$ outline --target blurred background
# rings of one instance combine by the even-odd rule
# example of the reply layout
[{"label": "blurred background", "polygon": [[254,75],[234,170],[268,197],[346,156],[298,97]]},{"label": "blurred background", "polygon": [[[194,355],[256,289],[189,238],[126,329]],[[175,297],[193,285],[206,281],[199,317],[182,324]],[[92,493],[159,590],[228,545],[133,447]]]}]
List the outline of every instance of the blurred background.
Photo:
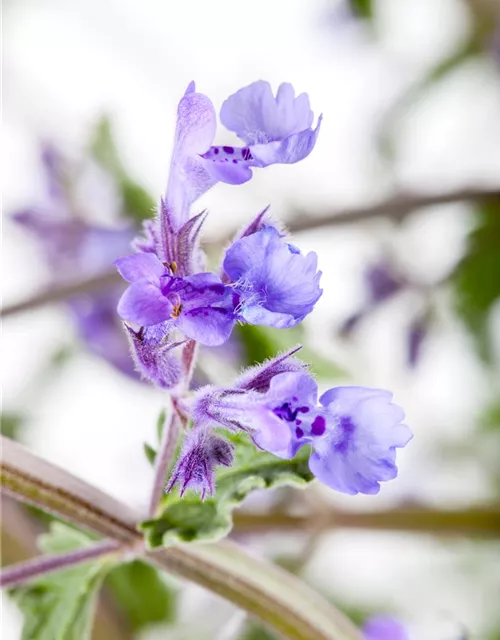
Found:
[{"label": "blurred background", "polygon": [[[228,346],[203,351],[197,381],[228,381],[241,368],[301,340],[322,388],[348,383],[389,388],[406,411],[415,439],[398,454],[400,476],[374,496],[344,496],[314,485],[303,492],[284,490],[250,497],[237,517],[233,536],[250,551],[286,565],[360,622],[373,612],[386,611],[404,620],[413,640],[500,639],[500,470],[500,4],[495,0],[285,0],[270,2],[123,0],[6,0],[4,4],[3,103],[4,194],[3,251],[4,286],[2,431],[39,454],[140,509],[145,509],[153,473],[142,450],[144,441],[154,441],[157,415],[167,402],[164,394],[135,379],[113,308],[121,289],[112,273],[112,259],[124,253],[139,221],[147,217],[165,189],[178,100],[192,79],[218,110],[225,97],[257,79],[269,80],[274,89],[285,80],[309,94],[313,110],[325,118],[312,156],[297,165],[269,167],[240,188],[219,183],[197,204],[210,211],[205,233],[207,252],[214,265],[229,234],[270,203],[273,219],[287,221],[299,248],[318,252],[324,294],[301,330],[238,329]],[[94,638],[210,640],[272,638],[229,605],[195,587],[152,575],[133,563],[105,583]],[[44,525],[11,502],[3,502],[3,562],[9,564],[34,553],[36,534]],[[3,600],[2,638],[21,638],[22,617],[11,601]],[[275,517],[289,508],[312,515],[286,527]],[[131,583],[150,595],[139,602]],[[221,127],[219,144],[232,140]],[[84,281],[88,284],[75,293],[72,284]]]}]

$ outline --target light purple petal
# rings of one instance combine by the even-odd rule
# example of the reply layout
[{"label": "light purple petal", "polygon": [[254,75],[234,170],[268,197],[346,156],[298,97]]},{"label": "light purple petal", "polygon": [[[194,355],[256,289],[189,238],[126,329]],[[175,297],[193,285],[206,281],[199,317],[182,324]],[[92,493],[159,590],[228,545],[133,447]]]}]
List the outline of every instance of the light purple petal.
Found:
[{"label": "light purple petal", "polygon": [[214,180],[223,182],[234,185],[238,185],[248,182],[252,177],[252,171],[248,162],[243,161],[232,158],[230,159],[208,159],[204,158],[204,167]]},{"label": "light purple petal", "polygon": [[182,309],[176,321],[176,325],[189,337],[198,341],[207,346],[218,346],[227,340],[235,323],[233,296],[232,288],[225,286],[216,275],[211,273],[200,273],[183,279],[181,286],[178,290],[178,294],[182,302]]},{"label": "light purple petal", "polygon": [[171,211],[178,228],[189,218],[189,209],[193,202],[212,186],[217,181],[205,170],[203,161],[199,156],[209,149],[213,141],[216,130],[216,116],[214,108],[209,98],[202,94],[192,91],[195,85],[189,85],[188,90],[179,103],[177,125],[168,183],[165,200],[168,207]]},{"label": "light purple petal", "polygon": [[118,304],[117,310],[119,314],[123,319],[141,326],[149,326],[154,325],[169,319],[174,308],[167,298],[163,296],[159,288],[146,280],[141,280],[131,284],[122,296]]},{"label": "light purple petal", "polygon": [[234,132],[248,144],[267,143],[274,140],[279,140],[310,127],[312,123],[313,115],[310,109],[307,94],[302,94],[295,99],[293,87],[286,82],[280,86],[275,100],[270,83],[260,80],[240,90],[231,96],[223,103],[220,114],[220,118],[225,127]]},{"label": "light purple petal", "polygon": [[382,615],[378,615],[367,620],[362,630],[365,640],[408,640],[408,635],[403,625],[397,620],[388,616]]},{"label": "light purple petal", "polygon": [[121,276],[128,282],[134,282],[140,279],[145,278],[153,282],[158,281],[160,277],[166,271],[165,267],[153,253],[137,253],[116,260],[115,265]]},{"label": "light purple petal", "polygon": [[248,416],[251,416],[250,426],[253,426],[255,432],[253,438],[255,443],[261,448],[283,459],[289,459],[293,457],[291,450],[291,433],[288,424],[280,419],[271,412],[263,407],[258,407]]},{"label": "light purple petal", "polygon": [[255,166],[264,167],[277,163],[290,164],[295,163],[305,158],[310,154],[314,147],[319,133],[322,117],[320,116],[315,129],[307,129],[289,136],[283,139],[265,144],[258,144],[250,146],[250,150],[254,159]]},{"label": "light purple petal", "polygon": [[237,241],[227,250],[223,265],[224,270],[240,297],[239,316],[247,322],[282,328],[287,328],[295,325],[311,312],[322,293],[319,284],[321,272],[317,272],[317,256],[312,252],[306,256],[291,250],[288,244],[274,227],[268,226],[251,235],[244,237]]},{"label": "light purple petal", "polygon": [[187,336],[207,346],[217,346],[222,344],[229,338],[235,323],[233,315],[227,310],[223,308],[211,307],[207,306],[194,309],[190,311],[181,313],[176,322],[177,327]]}]

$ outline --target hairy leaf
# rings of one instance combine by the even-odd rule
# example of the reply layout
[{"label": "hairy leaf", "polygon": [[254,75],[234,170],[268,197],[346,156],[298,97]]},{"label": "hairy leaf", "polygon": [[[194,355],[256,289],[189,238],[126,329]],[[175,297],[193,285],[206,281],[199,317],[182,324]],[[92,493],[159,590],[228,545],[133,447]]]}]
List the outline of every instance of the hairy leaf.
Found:
[{"label": "hairy leaf", "polygon": [[175,618],[177,594],[173,587],[171,587],[154,567],[140,560],[135,560],[131,562],[122,564],[111,570],[105,581],[105,587],[109,587],[128,622],[133,630],[137,631],[149,625],[161,623],[171,623]]},{"label": "hairy leaf", "polygon": [[486,361],[490,361],[490,344],[488,334],[488,324],[489,314],[495,304],[500,298],[500,199],[484,203],[480,209],[478,225],[470,235],[468,252],[458,267],[453,278],[457,303],[457,310],[474,335],[481,355]]},{"label": "hairy leaf", "polygon": [[[96,560],[57,572],[42,576],[28,585],[10,590],[11,594],[25,616],[21,640],[84,640],[90,637],[96,597],[104,576],[111,566],[110,558]],[[53,522],[50,533],[42,535],[39,539],[39,545],[45,553],[62,553],[90,545],[95,541],[87,535],[59,522]]]},{"label": "hairy leaf", "polygon": [[313,478],[308,466],[309,450],[305,446],[293,460],[282,460],[266,452],[258,450],[245,434],[234,434],[227,436],[235,446],[235,458],[232,468],[220,467],[217,474],[215,495],[203,501],[198,495],[190,491],[181,499],[177,493],[169,493],[163,500],[160,517],[142,523],[141,528],[145,534],[147,544],[152,548],[170,544],[179,541],[211,541],[224,537],[232,528],[232,511],[239,506],[246,496],[254,490],[270,488],[285,484],[304,485]]},{"label": "hairy leaf", "polygon": [[108,117],[103,116],[97,124],[91,141],[90,148],[93,157],[104,169],[110,173],[117,182],[121,193],[123,204],[123,213],[137,222],[150,218],[154,215],[155,203],[147,191],[130,177],[126,171],[120,159],[113,136],[111,123]]}]

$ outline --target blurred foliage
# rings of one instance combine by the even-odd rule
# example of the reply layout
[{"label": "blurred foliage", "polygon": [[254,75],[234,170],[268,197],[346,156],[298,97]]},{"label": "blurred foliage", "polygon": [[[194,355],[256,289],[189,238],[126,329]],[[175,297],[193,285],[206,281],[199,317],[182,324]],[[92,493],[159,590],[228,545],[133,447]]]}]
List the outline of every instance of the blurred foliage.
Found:
[{"label": "blurred foliage", "polygon": [[[84,640],[90,636],[97,593],[105,575],[111,567],[111,561],[107,559],[99,559],[57,572],[43,575],[28,585],[10,590],[12,596],[24,615],[24,622],[21,640]],[[93,541],[81,532],[60,523],[53,523],[50,532],[39,537],[39,545],[41,550],[47,553],[62,553],[87,546]]]},{"label": "blurred foliage", "polygon": [[[164,408],[160,413],[158,417],[156,426],[157,440],[157,447],[160,444],[165,426],[166,421],[167,413]],[[154,465],[156,458],[157,453],[157,449],[156,449],[148,443],[144,441],[143,446],[146,457],[151,465]],[[180,448],[180,442],[179,445]]]},{"label": "blurred foliage", "polygon": [[232,513],[241,503],[248,494],[257,489],[267,489],[286,484],[303,485],[314,478],[308,468],[309,448],[305,446],[293,460],[282,460],[271,454],[257,449],[246,434],[231,434],[226,437],[235,445],[233,466],[229,467],[218,467],[216,475],[217,492],[203,501],[201,497],[191,491],[181,499],[177,491],[167,494],[162,500],[162,511],[157,518],[143,522],[140,528],[144,531],[147,543],[152,548],[177,542],[210,541],[218,539],[226,535],[232,529]]},{"label": "blurred foliage", "polygon": [[[299,344],[307,343],[307,333],[302,325],[283,330],[254,325],[237,325],[236,330],[244,349],[246,366],[250,366],[264,361],[275,356],[280,352],[290,349]],[[347,375],[340,367],[311,348],[304,346],[296,356],[310,365],[311,372],[319,378],[326,380],[335,379],[341,377],[347,377]]]},{"label": "blurred foliage", "polygon": [[90,151],[95,160],[114,177],[118,184],[123,202],[123,213],[138,223],[154,216],[155,209],[155,202],[148,192],[128,175],[120,159],[116,146],[112,130],[111,121],[104,115],[97,124],[90,143]]},{"label": "blurred foliage", "polygon": [[19,434],[26,420],[25,416],[19,412],[9,411],[4,411],[0,416],[0,433],[4,436],[17,441],[19,438]]},{"label": "blurred foliage", "polygon": [[352,11],[357,17],[365,19],[372,19],[374,15],[374,0],[348,0],[349,5]]},{"label": "blurred foliage", "polygon": [[111,570],[105,581],[104,586],[109,588],[133,631],[136,632],[152,624],[171,623],[175,618],[177,603],[177,594],[173,587],[167,584],[158,571],[150,565],[139,560],[135,560],[118,566]]},{"label": "blurred foliage", "polygon": [[456,294],[457,310],[475,337],[480,354],[486,362],[491,362],[491,346],[488,333],[488,326],[489,314],[495,304],[500,298],[500,199],[485,202],[480,208],[477,228],[470,234],[468,250],[454,274],[452,281]]}]

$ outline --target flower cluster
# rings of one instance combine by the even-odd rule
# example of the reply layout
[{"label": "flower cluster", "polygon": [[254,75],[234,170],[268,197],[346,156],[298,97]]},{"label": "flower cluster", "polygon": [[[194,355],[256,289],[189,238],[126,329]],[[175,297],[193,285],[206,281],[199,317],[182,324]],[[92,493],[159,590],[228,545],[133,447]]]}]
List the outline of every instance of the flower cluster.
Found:
[{"label": "flower cluster", "polygon": [[[130,284],[118,304],[118,313],[127,322],[134,358],[141,373],[163,389],[178,384],[173,346],[189,338],[209,347],[226,343],[236,322],[264,325],[276,328],[288,328],[296,325],[311,312],[322,293],[316,254],[303,255],[266,217],[266,211],[260,213],[227,249],[220,269],[215,273],[204,271],[204,257],[199,245],[200,231],[206,216],[203,212],[191,216],[191,207],[198,198],[218,181],[238,185],[251,179],[253,167],[265,167],[274,163],[294,163],[306,157],[314,147],[320,124],[312,128],[313,116],[306,93],[296,97],[290,84],[282,84],[274,98],[269,83],[259,81],[239,91],[223,103],[220,120],[246,143],[245,147],[213,146],[216,127],[215,111],[210,100],[190,84],[178,107],[178,117],[168,185],[159,207],[157,219],[146,223],[143,235],[134,242],[136,253],[118,259],[115,264],[122,277]],[[168,368],[164,367],[166,353],[170,359]]]},{"label": "flower cluster", "polygon": [[[262,168],[275,163],[294,163],[306,157],[315,145],[322,117],[313,129],[313,116],[306,93],[296,97],[290,84],[281,84],[275,98],[268,83],[259,81],[237,92],[223,103],[220,121],[246,143],[244,147],[213,146],[217,121],[212,103],[191,84],[180,102],[169,180],[155,221],[146,223],[143,235],[134,242],[136,253],[116,260],[117,269],[129,285],[118,305],[118,312],[126,322],[136,364],[141,373],[162,388],[174,388],[185,376],[185,358],[175,356],[179,346],[183,352],[197,342],[210,347],[226,343],[236,322],[286,329],[297,325],[311,312],[322,293],[316,253],[302,254],[267,217],[267,210],[260,213],[227,248],[218,272],[206,272],[198,238],[206,213],[190,214],[193,203],[218,181],[238,185],[252,178],[252,168]],[[188,487],[200,493],[202,498],[214,492],[216,467],[233,465],[233,447],[216,429],[245,432],[259,448],[286,460],[294,457],[303,446],[310,446],[309,470],[325,485],[349,494],[376,494],[381,482],[397,477],[396,448],[406,446],[412,434],[402,422],[404,415],[387,391],[358,387],[337,387],[319,395],[317,385],[304,364],[294,357],[298,348],[244,372],[229,388],[204,387],[191,397],[177,397],[176,405],[194,425],[185,440],[166,490],[179,484],[181,496]]]}]

